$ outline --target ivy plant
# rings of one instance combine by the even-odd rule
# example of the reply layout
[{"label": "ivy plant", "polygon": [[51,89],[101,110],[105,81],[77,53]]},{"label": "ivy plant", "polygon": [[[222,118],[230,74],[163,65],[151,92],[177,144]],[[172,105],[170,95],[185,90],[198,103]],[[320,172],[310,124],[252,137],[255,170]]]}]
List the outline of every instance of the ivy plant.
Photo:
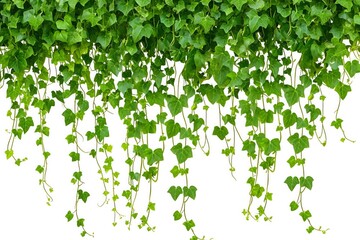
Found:
[{"label": "ivy plant", "polygon": [[[12,123],[4,157],[20,165],[28,158],[14,151],[15,144],[30,132],[38,135],[35,145],[43,152],[43,159],[36,168],[49,205],[51,205],[53,188],[47,178],[47,172],[51,165],[52,154],[46,149],[52,134],[46,120],[55,105],[64,108],[59,117],[68,133],[64,141],[73,147],[67,158],[77,166],[70,179],[74,187],[74,207],[63,213],[69,222],[75,222],[82,236],[91,235],[80,209],[94,193],[83,184],[82,162],[88,158],[98,165],[98,176],[103,186],[104,204],[112,204],[114,227],[123,216],[128,227],[135,224],[150,231],[155,229],[149,218],[156,208],[151,192],[158,178],[163,161],[173,162],[168,178],[183,179],[183,185],[168,185],[169,201],[176,201],[178,206],[171,215],[191,234],[191,240],[201,239],[196,231],[196,217],[187,211],[187,207],[198,196],[197,187],[191,184],[191,173],[187,163],[192,160],[194,149],[201,149],[206,156],[212,153],[209,138],[218,138],[225,147],[220,151],[229,162],[229,172],[235,177],[236,155],[244,154],[249,160],[249,205],[242,211],[246,219],[272,221],[267,211],[268,203],[274,199],[269,182],[279,160],[278,153],[285,147],[293,148],[293,153],[286,159],[290,168],[298,168],[302,174],[289,176],[283,181],[297,196],[289,204],[289,210],[296,212],[307,225],[307,232],[320,231],[325,233],[326,229],[313,225],[311,212],[304,204],[303,193],[311,190],[316,182],[305,170],[306,151],[314,139],[325,145],[327,141],[326,124],[339,129],[343,135],[341,141],[352,141],[345,134],[339,111],[340,102],[347,97],[353,77],[360,72],[359,56],[360,0],[313,1],[305,0],[198,0],[194,1],[182,0],[0,0],[0,86],[6,88],[6,96],[12,105],[6,115]],[[119,122],[126,130],[121,147],[125,154],[119,158],[112,155],[113,145],[109,140],[112,133],[107,120],[110,113],[115,113]],[[324,89],[330,89],[340,100],[334,116],[325,115],[326,98]],[[148,187],[149,197],[146,212],[137,212],[136,199],[144,184]],[[82,132],[79,128],[89,114],[93,120],[92,128]],[[118,203],[120,198],[125,199],[128,212],[123,215]],[[128,186],[120,185],[119,175],[126,172],[128,177]],[[115,161],[125,161],[128,169],[115,169]],[[209,116],[209,109],[216,109],[217,114]],[[91,147],[90,152],[83,149],[84,144]],[[171,154],[172,158],[165,159],[165,154]]]}]

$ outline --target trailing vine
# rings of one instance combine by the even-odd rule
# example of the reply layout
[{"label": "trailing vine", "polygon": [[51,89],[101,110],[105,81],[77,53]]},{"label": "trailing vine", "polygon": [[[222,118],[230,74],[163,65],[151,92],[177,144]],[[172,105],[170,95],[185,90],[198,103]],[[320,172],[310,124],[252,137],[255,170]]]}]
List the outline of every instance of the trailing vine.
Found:
[{"label": "trailing vine", "polygon": [[[68,221],[75,221],[83,236],[94,234],[86,228],[81,208],[93,194],[82,180],[82,159],[92,159],[103,187],[103,199],[98,205],[112,204],[114,227],[122,218],[129,229],[135,224],[150,231],[156,230],[150,218],[156,207],[153,192],[159,177],[163,161],[174,161],[169,175],[182,185],[169,185],[168,196],[179,204],[173,213],[174,220],[180,222],[190,234],[192,240],[203,239],[196,231],[195,217],[187,208],[196,197],[198,188],[190,183],[193,176],[188,164],[193,157],[193,150],[200,149],[206,156],[212,153],[209,137],[215,136],[221,140],[222,148],[221,152],[228,161],[230,173],[235,179],[237,156],[243,151],[249,160],[249,205],[242,210],[246,219],[272,221],[266,207],[273,199],[271,176],[275,171],[281,149],[289,145],[294,153],[286,159],[291,168],[298,168],[301,175],[290,175],[284,181],[289,190],[298,194],[289,205],[290,211],[297,211],[303,221],[308,223],[306,230],[310,233],[316,230],[324,233],[328,230],[314,224],[311,212],[306,206],[305,192],[313,189],[314,177],[307,174],[305,167],[311,140],[318,140],[324,147],[329,139],[326,130],[327,118],[331,117],[330,125],[340,130],[343,136],[340,140],[353,142],[345,133],[339,111],[341,103],[351,90],[351,80],[360,71],[359,56],[360,0],[313,1],[297,0],[290,1],[276,0],[201,0],[197,1],[177,0],[57,0],[0,0],[1,23],[0,28],[0,87],[6,86],[6,96],[12,105],[6,115],[12,123],[4,156],[19,165],[29,159],[14,152],[14,147],[24,134],[33,131],[39,136],[35,143],[41,150],[43,158],[35,170],[40,174],[39,182],[44,190],[47,204],[51,205],[53,189],[47,178],[52,156],[47,147],[51,132],[46,120],[55,104],[63,107],[62,118],[68,133],[65,141],[73,147],[68,155],[74,166],[71,182],[74,186],[74,207],[64,215]],[[127,129],[121,145],[124,156],[112,156],[113,144],[109,142],[110,134],[117,134],[110,128],[107,121],[109,115],[116,116],[120,126]],[[334,117],[325,114],[325,89],[330,89],[340,98]],[[145,213],[136,210],[139,191],[149,191]],[[93,118],[93,128],[84,131],[80,127],[87,114]],[[115,161],[124,161],[128,166],[128,170],[115,168]],[[126,199],[126,210],[119,210],[119,198]],[[119,174],[127,174],[128,182],[121,184]],[[217,116],[209,115],[209,108],[217,108]],[[164,159],[169,152],[173,159]]]}]

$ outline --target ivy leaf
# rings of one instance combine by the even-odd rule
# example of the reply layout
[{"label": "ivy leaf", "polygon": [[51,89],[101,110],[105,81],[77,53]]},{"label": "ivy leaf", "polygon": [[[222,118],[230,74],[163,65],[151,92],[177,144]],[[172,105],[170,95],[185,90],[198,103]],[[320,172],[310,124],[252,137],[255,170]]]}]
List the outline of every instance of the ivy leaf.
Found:
[{"label": "ivy leaf", "polygon": [[135,0],[137,4],[141,7],[144,7],[150,4],[151,2],[151,0]]},{"label": "ivy leaf", "polygon": [[148,165],[151,165],[160,161],[164,160],[163,154],[163,150],[159,148],[158,148],[153,151],[147,156],[147,161]]},{"label": "ivy leaf", "polygon": [[27,66],[27,61],[26,61],[24,53],[19,51],[9,57],[9,59],[8,66],[14,70],[16,74],[17,73],[20,74],[26,70]]},{"label": "ivy leaf", "polygon": [[200,23],[203,27],[204,29],[204,33],[208,33],[210,30],[215,24],[215,20],[211,17],[208,15],[206,16],[202,19]]},{"label": "ivy leaf", "polygon": [[266,14],[264,14],[260,16],[256,15],[249,17],[250,18],[249,22],[249,26],[251,33],[255,32],[256,31],[261,27],[265,28],[269,25],[270,19],[268,15]]},{"label": "ivy leaf", "polygon": [[105,138],[110,136],[108,127],[106,126],[102,126],[99,125],[95,126],[95,133],[98,138],[98,139],[100,142],[104,140]]},{"label": "ivy leaf", "polygon": [[219,137],[219,139],[224,140],[227,134],[229,133],[227,128],[224,126],[218,127],[220,126],[215,126],[213,131],[213,135],[215,135]]},{"label": "ivy leaf", "polygon": [[173,214],[174,220],[176,221],[181,219],[182,218],[182,214],[178,211],[175,211]]},{"label": "ivy leaf", "polygon": [[286,183],[290,190],[293,191],[296,186],[300,183],[298,177],[294,177],[288,176],[290,177],[287,177],[284,183]]},{"label": "ivy leaf", "polygon": [[66,109],[62,114],[63,118],[64,116],[65,124],[66,126],[72,123],[75,123],[76,116],[73,112],[72,110],[68,109]]},{"label": "ivy leaf", "polygon": [[69,222],[73,219],[74,215],[71,211],[68,211],[66,215],[65,216],[68,222]]},{"label": "ivy leaf", "polygon": [[308,137],[307,137],[304,135],[300,137],[298,133],[295,133],[288,138],[288,142],[293,145],[293,146],[295,153],[299,153],[303,151],[304,149],[309,147],[309,142]]},{"label": "ivy leaf", "polygon": [[296,114],[291,112],[292,111],[288,109],[282,112],[283,118],[283,123],[285,128],[288,128],[295,124],[297,120],[297,116]]},{"label": "ivy leaf", "polygon": [[171,186],[168,191],[169,195],[170,194],[174,201],[176,201],[178,198],[182,193],[182,188],[180,186],[174,187],[176,186]]},{"label": "ivy leaf", "polygon": [[40,15],[33,15],[29,18],[29,22],[30,26],[32,26],[33,27],[35,31],[37,31],[39,27],[40,27],[44,20],[44,18]]},{"label": "ivy leaf", "polygon": [[298,209],[299,205],[294,201],[293,200],[290,204],[290,207],[291,211],[294,211]]},{"label": "ivy leaf", "polygon": [[244,4],[248,3],[248,0],[230,0],[230,4],[235,5],[236,8],[239,12]]},{"label": "ivy leaf", "polygon": [[290,107],[299,101],[299,94],[297,90],[293,87],[289,85],[286,85],[283,90],[284,90],[284,95],[287,102]]},{"label": "ivy leaf", "polygon": [[345,84],[341,82],[338,82],[340,83],[336,86],[335,90],[338,94],[341,99],[344,100],[346,97],[349,91],[350,93],[351,89],[350,85]]},{"label": "ivy leaf", "polygon": [[172,120],[169,120],[165,123],[167,136],[169,138],[171,138],[175,136],[179,133],[181,128],[179,123],[175,123],[175,121],[171,119]]},{"label": "ivy leaf", "polygon": [[134,0],[121,0],[118,2],[117,9],[120,11],[126,16],[128,15],[130,11],[134,9]]},{"label": "ivy leaf", "polygon": [[186,145],[183,149],[182,144],[183,143],[179,143],[175,145],[171,148],[171,150],[176,156],[179,164],[184,163],[185,161],[193,156],[192,154],[192,150],[190,146]]},{"label": "ivy leaf", "polygon": [[83,227],[84,225],[84,223],[85,219],[81,218],[82,219],[78,219],[77,222],[77,227]]},{"label": "ivy leaf", "polygon": [[22,117],[21,119],[20,117],[19,124],[19,128],[20,126],[23,130],[25,134],[30,128],[30,127],[34,126],[34,123],[32,118],[30,117]]},{"label": "ivy leaf", "polygon": [[313,185],[313,181],[314,179],[310,176],[305,177],[307,178],[301,177],[300,180],[300,185],[301,187],[305,187],[309,189],[310,190],[311,190]]},{"label": "ivy leaf", "polygon": [[352,0],[336,0],[336,3],[339,4],[344,7],[348,9],[346,10],[349,10],[350,11],[353,5],[353,4]]},{"label": "ivy leaf", "polygon": [[360,71],[360,65],[359,61],[355,60],[351,61],[350,63],[350,61],[345,64],[345,66],[344,66],[348,73],[349,73],[350,77],[354,77],[356,73],[359,73]]},{"label": "ivy leaf", "polygon": [[266,147],[264,152],[266,155],[270,155],[270,154],[275,152],[280,151],[280,140],[277,138],[273,139],[272,139],[269,143],[267,147]]},{"label": "ivy leaf", "polygon": [[194,226],[195,228],[195,224],[193,220],[188,220],[190,221],[185,221],[183,224],[187,230],[188,231],[192,229]]},{"label": "ivy leaf", "polygon": [[183,99],[180,99],[174,96],[170,95],[169,94],[167,98],[166,98],[168,105],[169,110],[173,117],[174,116],[175,116],[181,112],[183,108],[183,102],[181,100]]},{"label": "ivy leaf", "polygon": [[7,150],[5,151],[6,159],[9,159],[13,156],[14,152],[11,148],[10,150]]},{"label": "ivy leaf", "polygon": [[304,211],[303,211],[298,214],[302,217],[303,221],[305,221],[309,219],[312,215],[310,211],[308,210]]},{"label": "ivy leaf", "polygon": [[103,49],[107,48],[107,47],[110,43],[112,39],[112,37],[110,33],[106,32],[107,33],[99,34],[96,40],[96,42],[100,43],[100,45],[101,45]]},{"label": "ivy leaf", "polygon": [[80,189],[79,191],[78,189],[78,193],[77,191],[79,199],[81,199],[85,204],[87,200],[90,195],[89,193]]},{"label": "ivy leaf", "polygon": [[186,187],[186,185],[183,189],[183,193],[185,197],[189,197],[193,199],[194,201],[196,197],[196,193],[197,189],[195,186]]}]

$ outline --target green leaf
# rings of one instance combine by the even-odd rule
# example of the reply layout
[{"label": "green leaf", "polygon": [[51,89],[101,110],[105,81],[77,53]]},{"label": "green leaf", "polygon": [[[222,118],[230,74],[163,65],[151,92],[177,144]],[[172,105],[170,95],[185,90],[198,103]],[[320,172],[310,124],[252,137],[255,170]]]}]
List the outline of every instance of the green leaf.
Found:
[{"label": "green leaf", "polygon": [[75,152],[70,152],[69,155],[71,158],[73,162],[81,160],[80,159],[80,154]]},{"label": "green leaf", "polygon": [[174,178],[176,178],[181,172],[178,166],[176,165],[171,169],[170,173],[171,172]]},{"label": "green leaf", "polygon": [[75,172],[74,171],[73,176],[76,180],[80,181],[82,176],[82,172],[80,170],[79,172]]},{"label": "green leaf", "polygon": [[76,43],[82,42],[82,38],[79,32],[75,31],[70,31],[68,34],[68,44],[71,45],[75,44]]},{"label": "green leaf", "polygon": [[82,219],[78,219],[77,222],[77,227],[84,227],[84,223],[85,219],[81,218]]},{"label": "green leaf", "polygon": [[336,86],[335,90],[338,94],[341,99],[344,100],[346,97],[349,91],[350,93],[351,89],[350,85],[344,84],[342,82],[338,82],[340,83]]},{"label": "green leaf", "polygon": [[258,30],[260,27],[267,28],[270,22],[270,19],[268,15],[267,14],[263,14],[260,16],[256,15],[249,16],[250,20],[249,21],[249,26],[251,33],[252,33]]},{"label": "green leaf", "polygon": [[37,31],[39,27],[40,27],[44,20],[44,18],[40,15],[33,15],[29,18],[29,22],[30,26],[32,26],[33,27],[35,31]]},{"label": "green leaf", "polygon": [[310,211],[308,210],[304,211],[303,211],[298,214],[302,217],[303,221],[306,221],[307,220],[312,216]]},{"label": "green leaf", "polygon": [[90,195],[89,193],[80,189],[80,190],[77,191],[78,195],[79,200],[80,199],[85,203],[86,203],[88,198]]},{"label": "green leaf", "polygon": [[161,23],[162,23],[166,26],[164,27],[170,28],[173,24],[174,26],[175,20],[175,19],[173,15],[167,16],[167,14],[165,13],[160,15],[160,19]]},{"label": "green leaf", "polygon": [[44,168],[42,166],[38,165],[35,170],[40,174],[42,174],[44,172]]},{"label": "green leaf", "polygon": [[169,94],[167,98],[166,98],[168,105],[169,110],[173,117],[174,116],[175,116],[181,112],[183,108],[183,104],[181,100],[181,99],[178,98],[174,96],[170,95]]},{"label": "green leaf", "polygon": [[140,7],[144,7],[150,4],[151,2],[151,0],[135,0],[135,1]]},{"label": "green leaf", "polygon": [[187,145],[183,148],[182,145],[182,143],[179,143],[175,145],[171,148],[171,150],[176,156],[179,164],[183,163],[184,162],[188,159],[192,157],[192,151],[191,147]]},{"label": "green leaf", "polygon": [[294,211],[298,209],[299,205],[294,201],[293,200],[290,204],[290,207],[291,211]]},{"label": "green leaf", "polygon": [[296,89],[289,85],[286,85],[283,90],[284,90],[284,95],[287,102],[289,106],[291,106],[298,102],[299,102],[299,96],[300,98],[298,91]]},{"label": "green leaf", "polygon": [[147,161],[148,165],[151,165],[160,161],[164,160],[163,154],[163,150],[159,148],[158,148],[153,151],[147,156]]},{"label": "green leaf", "polygon": [[192,229],[194,226],[195,228],[195,224],[193,220],[188,220],[190,221],[185,221],[183,224],[187,230],[188,231]]},{"label": "green leaf", "polygon": [[75,123],[76,116],[73,112],[72,110],[68,109],[66,109],[62,114],[62,115],[64,118],[65,124],[66,126],[72,123]]},{"label": "green leaf", "polygon": [[342,126],[342,124],[343,120],[339,118],[337,118],[337,119],[331,122],[331,126],[333,126],[337,129],[341,128]]},{"label": "green leaf", "polygon": [[309,189],[310,190],[311,190],[313,185],[313,181],[314,179],[310,176],[305,177],[307,178],[301,177],[300,180],[300,185],[301,187],[305,187]]},{"label": "green leaf", "polygon": [[76,4],[80,1],[78,0],[68,0],[69,7],[72,9],[75,9]]},{"label": "green leaf", "polygon": [[168,120],[165,124],[166,128],[166,133],[168,138],[171,138],[175,136],[179,133],[181,128],[179,123],[175,123],[175,121],[171,119],[172,120]]},{"label": "green leaf", "polygon": [[314,229],[315,231],[315,228],[314,227],[310,225],[306,230],[309,234],[313,232]]},{"label": "green leaf", "polygon": [[220,138],[218,139],[224,140],[226,136],[229,133],[227,128],[224,126],[218,127],[220,126],[215,126],[212,134],[217,136]]},{"label": "green leaf", "polygon": [[7,150],[5,151],[6,159],[9,159],[13,156],[14,152],[11,148],[10,150]]},{"label": "green leaf", "polygon": [[118,2],[117,9],[120,11],[126,16],[128,15],[130,11],[134,9],[134,0],[121,0]]},{"label": "green leaf", "polygon": [[351,61],[350,63],[350,61],[346,63],[344,67],[345,67],[346,70],[350,76],[350,77],[354,77],[355,75],[356,74],[360,72],[360,65],[359,61],[355,60]]},{"label": "green leaf", "polygon": [[295,124],[297,120],[297,116],[294,112],[293,114],[290,109],[288,109],[282,112],[283,118],[283,123],[285,128],[288,128]]},{"label": "green leaf", "polygon": [[346,10],[349,10],[350,11],[353,5],[353,4],[352,0],[336,0],[336,3],[339,4],[344,7],[348,9]]},{"label": "green leaf", "polygon": [[65,216],[68,222],[69,222],[73,219],[74,215],[71,211],[68,211],[66,215]]},{"label": "green leaf", "polygon": [[112,37],[110,33],[106,32],[107,33],[99,34],[96,40],[96,42],[100,43],[100,44],[104,49],[107,48],[110,43],[111,43]]},{"label": "green leaf", "polygon": [[255,197],[260,198],[265,190],[266,189],[258,184],[254,184],[256,185],[252,186],[251,191],[251,196],[257,196]]},{"label": "green leaf", "polygon": [[20,74],[24,72],[26,70],[27,66],[27,62],[25,58],[25,56],[23,52],[16,52],[16,53],[11,55],[9,58],[8,66],[14,70],[16,74],[17,73]]},{"label": "green leaf", "polygon": [[182,218],[182,214],[178,211],[175,211],[173,214],[174,220],[176,221],[181,219]]},{"label": "green leaf", "polygon": [[307,137],[304,135],[300,137],[298,133],[295,133],[288,138],[288,142],[293,145],[293,146],[295,153],[299,153],[303,151],[304,149],[309,147],[309,142],[308,137]]},{"label": "green leaf", "polygon": [[281,147],[280,149],[280,139],[276,138],[274,139],[272,139],[269,143],[264,152],[266,155],[270,155],[272,153],[276,153],[274,152],[280,151]]},{"label": "green leaf", "polygon": [[182,188],[180,186],[174,187],[176,186],[171,186],[168,191],[169,195],[170,194],[174,201],[176,201],[178,198],[182,193]]},{"label": "green leaf", "polygon": [[239,12],[244,4],[248,3],[248,0],[230,0],[230,4],[235,5],[236,8]]},{"label": "green leaf", "polygon": [[104,140],[105,138],[110,136],[108,127],[104,125],[98,125],[96,126],[95,127],[95,134],[100,142]]},{"label": "green leaf", "polygon": [[193,199],[194,201],[196,197],[196,193],[197,189],[195,186],[191,186],[188,188],[189,187],[184,187],[183,189],[183,193],[185,197],[189,197]]},{"label": "green leaf", "polygon": [[284,183],[286,183],[290,190],[293,191],[296,186],[300,183],[298,177],[294,177],[288,176],[290,177],[287,177]]},{"label": "green leaf", "polygon": [[34,123],[32,118],[30,117],[22,117],[21,119],[20,117],[19,124],[19,128],[20,126],[23,130],[25,134],[30,128],[30,127],[34,126]]}]

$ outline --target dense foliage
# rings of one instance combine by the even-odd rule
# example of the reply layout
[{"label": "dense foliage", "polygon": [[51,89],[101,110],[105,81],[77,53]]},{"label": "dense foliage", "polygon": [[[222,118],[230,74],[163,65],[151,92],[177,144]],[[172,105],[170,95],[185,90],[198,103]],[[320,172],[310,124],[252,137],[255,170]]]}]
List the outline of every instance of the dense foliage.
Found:
[{"label": "dense foliage", "polygon": [[[52,154],[46,150],[46,140],[51,133],[45,118],[56,104],[63,105],[62,119],[71,129],[65,141],[74,147],[68,158],[78,164],[71,181],[76,188],[75,208],[66,213],[67,221],[75,221],[83,236],[90,234],[86,229],[78,207],[91,196],[82,183],[81,159],[92,158],[99,166],[98,173],[103,184],[105,201],[113,204],[115,226],[120,216],[117,203],[119,198],[126,198],[129,211],[125,224],[130,225],[136,220],[140,228],[154,229],[149,222],[150,213],[156,209],[151,197],[151,188],[156,181],[166,151],[173,154],[174,166],[171,170],[173,178],[184,178],[184,186],[169,186],[169,198],[179,202],[179,208],[173,212],[174,221],[180,221],[192,235],[191,239],[198,239],[194,229],[196,221],[188,216],[186,205],[196,198],[197,188],[188,181],[190,170],[185,164],[192,159],[194,149],[199,148],[207,155],[211,152],[208,139],[212,134],[224,142],[223,157],[228,158],[231,175],[235,171],[233,157],[242,151],[250,158],[249,179],[249,206],[242,211],[246,218],[270,220],[265,208],[273,196],[269,189],[269,176],[275,169],[278,151],[288,143],[294,150],[287,160],[291,168],[302,168],[302,176],[289,176],[284,180],[291,191],[298,191],[298,197],[290,203],[290,211],[298,211],[303,221],[309,224],[307,231],[324,230],[311,224],[311,212],[303,206],[303,192],[312,189],[314,178],[306,174],[304,152],[310,145],[310,139],[317,139],[325,146],[326,140],[324,105],[326,99],[322,89],[329,88],[343,100],[351,90],[351,78],[360,71],[358,58],[360,23],[360,0],[325,0],[319,1],[298,0],[105,0],[0,0],[1,21],[0,26],[0,86],[6,86],[6,95],[12,105],[7,115],[13,123],[6,152],[6,159],[13,159],[19,166],[24,160],[13,149],[15,141],[31,130],[39,135],[36,144],[43,152],[43,162],[36,168],[50,205],[52,188],[46,176]],[[111,133],[107,122],[108,112],[116,112],[127,133],[122,144],[125,156],[116,160],[111,154],[113,146],[108,140]],[[134,206],[141,182],[151,187],[147,211],[139,215]],[[125,161],[128,166],[129,185],[126,189],[119,187],[118,175],[126,170],[113,168],[114,161]],[[77,129],[87,113],[93,116],[93,128],[83,133]],[[342,128],[342,120],[337,113],[330,124],[344,133],[343,141],[348,140]],[[217,124],[213,126],[209,121],[208,110],[212,107],[218,108]],[[82,150],[83,138],[93,147],[89,153]],[[37,119],[28,112],[32,109],[38,110]]]}]

